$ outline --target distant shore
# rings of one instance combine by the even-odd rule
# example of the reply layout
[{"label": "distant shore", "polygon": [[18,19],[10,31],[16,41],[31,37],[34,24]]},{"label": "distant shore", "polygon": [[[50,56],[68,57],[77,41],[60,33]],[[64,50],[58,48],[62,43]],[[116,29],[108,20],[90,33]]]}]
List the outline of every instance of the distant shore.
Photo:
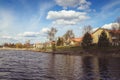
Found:
[{"label": "distant shore", "polygon": [[28,49],[22,48],[0,48],[0,50],[26,50]]},{"label": "distant shore", "polygon": [[51,53],[53,51],[44,51],[38,50],[34,48],[12,48],[6,47],[4,48],[0,48],[0,50],[16,50],[25,51],[29,51],[38,52]]}]

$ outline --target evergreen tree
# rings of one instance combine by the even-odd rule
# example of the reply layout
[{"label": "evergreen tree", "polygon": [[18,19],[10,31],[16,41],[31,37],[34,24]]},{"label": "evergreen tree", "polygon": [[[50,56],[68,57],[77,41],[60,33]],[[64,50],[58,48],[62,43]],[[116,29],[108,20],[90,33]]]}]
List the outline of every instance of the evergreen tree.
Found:
[{"label": "evergreen tree", "polygon": [[52,41],[52,50],[53,52],[57,50],[56,49],[55,41]]},{"label": "evergreen tree", "polygon": [[107,39],[107,35],[105,31],[102,31],[98,41],[98,47],[108,47],[110,43],[108,37]]},{"label": "evergreen tree", "polygon": [[57,46],[63,46],[63,38],[59,37],[57,41]]},{"label": "evergreen tree", "polygon": [[93,38],[92,38],[91,34],[87,32],[86,34],[85,32],[85,34],[82,41],[82,47],[86,49],[90,48],[91,47]]},{"label": "evergreen tree", "polygon": [[60,46],[61,45],[61,41],[60,36],[57,41],[57,46]]}]

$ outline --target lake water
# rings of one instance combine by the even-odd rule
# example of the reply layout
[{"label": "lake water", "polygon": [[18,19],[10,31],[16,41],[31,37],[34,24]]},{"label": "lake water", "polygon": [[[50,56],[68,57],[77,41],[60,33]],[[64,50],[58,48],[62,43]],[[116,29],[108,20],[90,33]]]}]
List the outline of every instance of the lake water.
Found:
[{"label": "lake water", "polygon": [[6,51],[2,50],[1,52],[0,50],[0,80],[120,80],[120,58],[115,57],[117,58],[112,57],[108,58],[87,57],[83,57],[78,55],[70,55],[54,54],[42,53],[38,52],[22,51]]}]

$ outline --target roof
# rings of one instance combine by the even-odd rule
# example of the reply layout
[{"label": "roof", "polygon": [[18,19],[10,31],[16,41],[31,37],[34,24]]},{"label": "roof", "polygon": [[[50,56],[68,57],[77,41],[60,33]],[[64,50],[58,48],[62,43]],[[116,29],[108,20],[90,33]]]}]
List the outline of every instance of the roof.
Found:
[{"label": "roof", "polygon": [[103,28],[99,28],[92,33],[93,34],[99,30],[102,29],[100,30],[105,30],[109,32],[114,33],[120,34],[120,30],[111,30]]},{"label": "roof", "polygon": [[41,45],[43,43],[36,42],[38,43],[33,43],[36,45]]},{"label": "roof", "polygon": [[82,40],[82,38],[74,38],[70,40],[77,42],[81,42]]},{"label": "roof", "polygon": [[45,42],[45,44],[52,44],[56,42],[54,41],[47,41],[49,42]]},{"label": "roof", "polygon": [[109,32],[111,33],[120,34],[120,30],[110,30]]},{"label": "roof", "polygon": [[94,34],[96,32],[101,29],[102,30],[110,31],[108,29],[102,28],[98,28],[98,29],[91,33]]}]

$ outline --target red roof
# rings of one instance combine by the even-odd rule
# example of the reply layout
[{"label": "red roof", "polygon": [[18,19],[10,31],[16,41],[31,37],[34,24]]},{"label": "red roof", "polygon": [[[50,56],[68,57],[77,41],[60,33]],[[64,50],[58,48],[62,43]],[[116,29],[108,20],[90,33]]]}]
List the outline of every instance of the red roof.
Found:
[{"label": "red roof", "polygon": [[110,30],[111,34],[112,33],[120,34],[120,30]]},{"label": "red roof", "polygon": [[72,40],[76,42],[81,42],[82,40],[82,38],[73,38]]}]

